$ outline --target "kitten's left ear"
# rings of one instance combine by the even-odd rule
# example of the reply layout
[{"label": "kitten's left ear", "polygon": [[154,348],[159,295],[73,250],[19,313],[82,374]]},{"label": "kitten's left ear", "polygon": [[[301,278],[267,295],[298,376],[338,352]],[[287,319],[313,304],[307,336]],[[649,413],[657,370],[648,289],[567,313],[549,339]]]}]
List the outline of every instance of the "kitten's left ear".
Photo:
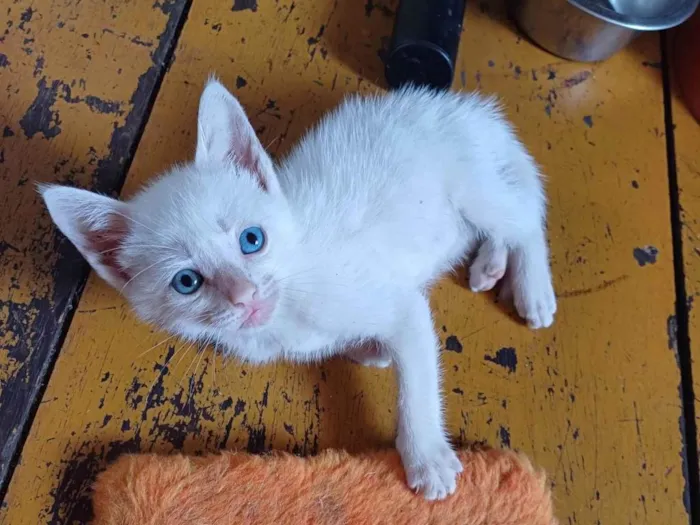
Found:
[{"label": "kitten's left ear", "polygon": [[100,276],[117,289],[121,289],[130,279],[127,269],[121,266],[119,255],[123,244],[129,233],[129,225],[130,209],[128,204],[81,189],[50,184],[52,185],[39,185],[39,190],[45,202],[52,219],[65,236],[71,241]]},{"label": "kitten's left ear", "polygon": [[218,163],[233,159],[236,163],[254,175],[263,189],[269,191],[278,188],[272,161],[258,139],[242,107],[235,98],[219,81],[212,77],[207,83],[200,99],[198,119],[198,134],[195,164]]}]

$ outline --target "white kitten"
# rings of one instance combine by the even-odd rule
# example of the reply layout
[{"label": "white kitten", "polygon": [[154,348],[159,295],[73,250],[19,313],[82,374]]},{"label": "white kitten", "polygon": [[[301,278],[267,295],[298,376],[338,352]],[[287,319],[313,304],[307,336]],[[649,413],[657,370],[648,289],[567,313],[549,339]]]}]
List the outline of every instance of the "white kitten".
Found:
[{"label": "white kitten", "polygon": [[317,360],[373,340],[378,351],[356,350],[349,356],[373,366],[395,365],[399,387],[399,419],[397,445],[407,472],[408,484],[431,500],[453,493],[461,466],[445,435],[441,413],[438,347],[427,296],[429,285],[460,262],[471,249],[480,246],[470,269],[470,287],[475,291],[489,290],[505,275],[504,289],[513,296],[517,310],[533,329],[551,325],[556,308],[544,231],[545,201],[538,169],[493,101],[470,95],[407,89],[382,96],[349,98],[310,132],[280,166],[273,166],[236,99],[216,79],[208,82],[200,102],[196,158],[193,164],[175,167],[126,203],[81,190],[48,185],[40,188],[54,222],[104,279],[123,292],[142,318],[187,338],[218,341],[230,352],[250,361],[262,362],[280,358],[302,361]]}]

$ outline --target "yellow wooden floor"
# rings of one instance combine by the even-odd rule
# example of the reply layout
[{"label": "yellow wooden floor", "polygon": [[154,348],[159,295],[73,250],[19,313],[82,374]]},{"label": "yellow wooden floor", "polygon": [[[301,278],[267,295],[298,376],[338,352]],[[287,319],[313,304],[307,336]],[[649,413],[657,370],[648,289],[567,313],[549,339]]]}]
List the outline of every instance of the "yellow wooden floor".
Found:
[{"label": "yellow wooden floor", "polygon": [[[191,453],[225,448],[261,451],[272,448],[310,454],[331,446],[357,451],[391,444],[395,420],[392,373],[367,369],[339,360],[308,367],[283,365],[250,368],[183,344],[138,322],[118,294],[95,276],[90,276],[59,352],[57,334],[80,282],[75,253],[54,235],[30,184],[35,180],[65,180],[114,192],[138,142],[122,194],[128,196],[167,165],[193,157],[198,96],[209,72],[216,72],[245,105],[263,142],[276,155],[284,154],[305,129],[349,92],[381,90],[384,75],[378,54],[391,32],[395,2],[206,0],[149,2],[19,0],[1,11],[9,31],[0,47],[1,123],[6,130],[0,149],[0,258],[0,414],[4,433],[2,474],[8,485],[0,520],[8,525],[84,522],[89,516],[89,486],[99,469],[123,452],[184,450]],[[553,329],[533,333],[495,305],[492,297],[468,293],[461,276],[443,280],[434,291],[433,304],[444,347],[445,394],[449,430],[457,442],[485,441],[521,449],[551,473],[558,516],[563,524],[685,524],[689,519],[680,367],[676,337],[674,264],[659,36],[650,34],[604,64],[564,63],[520,38],[505,16],[501,2],[469,2],[454,88],[497,93],[548,177],[553,274],[561,306]],[[700,215],[700,129],[674,100],[678,172],[685,223],[688,294],[700,294],[698,266],[690,264],[700,245],[693,224]],[[139,141],[140,128],[151,94],[158,95]],[[691,337],[700,340],[697,310],[691,310]]]}]

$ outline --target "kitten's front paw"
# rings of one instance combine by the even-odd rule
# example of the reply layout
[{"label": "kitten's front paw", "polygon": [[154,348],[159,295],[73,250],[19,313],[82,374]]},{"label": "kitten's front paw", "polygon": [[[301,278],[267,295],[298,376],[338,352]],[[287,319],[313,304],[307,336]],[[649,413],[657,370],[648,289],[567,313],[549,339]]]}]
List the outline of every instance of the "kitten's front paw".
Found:
[{"label": "kitten's front paw", "polygon": [[528,326],[532,329],[536,329],[549,327],[553,322],[557,307],[555,293],[549,275],[541,275],[526,278],[521,281],[512,283],[513,291],[513,295],[515,307],[521,317],[527,321]]},{"label": "kitten's front paw", "polygon": [[420,492],[428,500],[441,500],[454,493],[456,489],[458,475],[462,472],[463,468],[461,463],[456,454],[447,442],[443,441],[432,447],[427,451],[403,451],[399,448],[406,474],[408,486],[416,492]]}]

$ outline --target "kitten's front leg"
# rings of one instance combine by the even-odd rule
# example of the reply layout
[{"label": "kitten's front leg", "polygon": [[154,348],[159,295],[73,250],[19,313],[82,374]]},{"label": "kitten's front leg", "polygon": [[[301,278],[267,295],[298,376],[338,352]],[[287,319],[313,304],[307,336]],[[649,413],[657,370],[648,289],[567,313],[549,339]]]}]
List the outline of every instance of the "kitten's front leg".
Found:
[{"label": "kitten's front leg", "polygon": [[386,342],[396,369],[399,391],[399,417],[397,445],[406,473],[408,484],[412,489],[422,492],[427,500],[443,499],[455,491],[457,475],[462,471],[462,465],[447,440],[443,430],[440,395],[438,343],[434,330],[428,301],[422,294],[417,293],[401,308],[407,308],[406,314],[398,325],[396,331]]}]

